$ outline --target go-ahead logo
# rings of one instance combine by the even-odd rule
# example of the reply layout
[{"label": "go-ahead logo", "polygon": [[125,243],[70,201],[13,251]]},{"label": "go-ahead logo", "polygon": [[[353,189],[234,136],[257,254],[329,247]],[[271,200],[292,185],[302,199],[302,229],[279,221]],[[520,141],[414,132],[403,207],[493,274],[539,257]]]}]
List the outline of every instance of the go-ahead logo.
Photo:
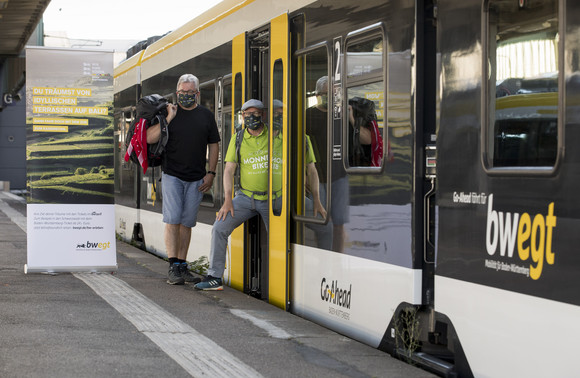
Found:
[{"label": "go-ahead logo", "polygon": [[350,309],[351,295],[352,287],[352,283],[347,290],[339,287],[338,281],[334,280],[329,284],[326,279],[327,278],[322,278],[321,287],[321,298],[322,300],[345,308]]},{"label": "go-ahead logo", "polygon": [[109,249],[110,247],[111,242],[94,242],[88,241],[84,243],[77,243],[76,249],[79,250],[104,250],[102,251]]},{"label": "go-ahead logo", "polygon": [[[555,253],[552,249],[553,230],[556,226],[557,218],[554,214],[554,201],[548,205],[547,215],[537,214],[532,218],[528,212],[521,214],[498,211],[493,209],[493,194],[490,193],[488,203],[486,233],[486,251],[492,257],[496,252],[499,244],[500,256],[512,259],[516,245],[519,259],[524,262],[529,260],[530,256],[532,260],[529,266],[529,276],[534,280],[538,280],[542,273],[544,262],[552,266],[555,261]],[[498,270],[509,270],[519,273],[517,265],[503,262],[486,260],[486,267]]]}]

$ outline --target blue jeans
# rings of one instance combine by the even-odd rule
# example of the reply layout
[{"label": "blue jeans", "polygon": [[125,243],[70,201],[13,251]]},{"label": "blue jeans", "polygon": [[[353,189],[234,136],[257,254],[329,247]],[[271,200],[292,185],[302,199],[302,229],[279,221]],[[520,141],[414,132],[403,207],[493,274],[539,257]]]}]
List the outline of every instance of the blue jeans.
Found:
[{"label": "blue jeans", "polygon": [[269,204],[268,200],[254,200],[241,192],[238,191],[232,201],[234,210],[234,218],[227,212],[225,220],[215,220],[212,230],[212,236],[210,256],[210,266],[207,273],[213,277],[222,278],[225,267],[227,242],[229,236],[233,230],[255,215],[260,214],[263,220],[267,231],[269,220]]},{"label": "blue jeans", "polygon": [[180,224],[186,227],[194,227],[196,223],[199,206],[203,198],[203,192],[199,191],[199,187],[203,183],[203,179],[197,181],[191,182],[184,181],[174,176],[162,173],[162,202],[163,222],[169,224]]}]

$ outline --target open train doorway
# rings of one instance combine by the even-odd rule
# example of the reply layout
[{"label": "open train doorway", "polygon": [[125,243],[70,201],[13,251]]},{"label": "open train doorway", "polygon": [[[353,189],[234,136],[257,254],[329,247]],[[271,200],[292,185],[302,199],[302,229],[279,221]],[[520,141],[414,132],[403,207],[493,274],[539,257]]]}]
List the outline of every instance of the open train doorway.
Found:
[{"label": "open train doorway", "polygon": [[[261,217],[257,215],[246,222],[245,244],[246,248],[244,263],[244,292],[259,299],[268,299],[268,232]],[[244,102],[250,99],[257,99],[263,102],[266,107],[269,101],[269,89],[270,83],[269,76],[270,48],[270,32],[269,25],[247,34],[247,40],[246,90],[246,94]],[[262,118],[267,123],[267,115]]]}]

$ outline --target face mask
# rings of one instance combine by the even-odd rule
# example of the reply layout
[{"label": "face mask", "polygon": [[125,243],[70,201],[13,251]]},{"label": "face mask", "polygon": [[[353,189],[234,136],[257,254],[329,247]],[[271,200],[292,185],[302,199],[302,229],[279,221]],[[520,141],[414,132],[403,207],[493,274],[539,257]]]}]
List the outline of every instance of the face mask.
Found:
[{"label": "face mask", "polygon": [[281,114],[277,115],[275,115],[273,121],[273,130],[278,131],[282,130],[283,124],[283,115]]},{"label": "face mask", "polygon": [[262,117],[260,116],[256,116],[252,114],[253,115],[247,116],[249,117],[244,117],[244,123],[245,127],[250,128],[248,129],[254,130],[258,129],[261,126],[262,122]]},{"label": "face mask", "polygon": [[327,105],[328,97],[325,93],[324,95],[318,95],[318,102],[319,106],[324,107],[328,106]]},{"label": "face mask", "polygon": [[192,107],[196,102],[196,94],[191,95],[187,94],[178,94],[178,102],[182,107],[187,108]]}]

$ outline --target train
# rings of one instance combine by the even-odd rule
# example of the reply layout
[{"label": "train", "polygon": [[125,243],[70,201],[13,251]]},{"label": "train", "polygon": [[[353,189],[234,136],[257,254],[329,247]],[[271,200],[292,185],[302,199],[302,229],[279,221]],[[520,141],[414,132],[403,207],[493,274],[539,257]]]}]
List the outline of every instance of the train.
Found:
[{"label": "train", "polygon": [[[260,219],[254,218],[237,228],[229,239],[225,284],[444,377],[576,376],[579,370],[575,361],[575,342],[580,336],[580,291],[577,286],[580,255],[575,250],[580,222],[580,202],[575,199],[580,186],[580,149],[574,147],[580,119],[580,3],[564,0],[369,0],[362,2],[339,0],[225,0],[118,64],[114,73],[116,233],[120,238],[164,258],[160,168],[151,168],[145,173],[125,159],[125,134],[135,116],[135,105],[142,95],[159,94],[174,102],[177,78],[187,72],[200,78],[200,104],[214,112],[221,139],[217,175],[212,189],[204,195],[188,256],[191,261],[209,255],[211,228],[223,200],[223,161],[230,138],[242,127],[241,105],[254,97],[265,103],[268,124],[281,123],[280,142],[270,137],[269,183],[271,202],[268,232]],[[355,123],[355,101],[371,102],[381,150],[370,165],[361,142],[363,125]],[[328,216],[313,215],[305,156],[314,149],[321,199]],[[275,102],[282,102],[282,111],[275,112]]]}]

